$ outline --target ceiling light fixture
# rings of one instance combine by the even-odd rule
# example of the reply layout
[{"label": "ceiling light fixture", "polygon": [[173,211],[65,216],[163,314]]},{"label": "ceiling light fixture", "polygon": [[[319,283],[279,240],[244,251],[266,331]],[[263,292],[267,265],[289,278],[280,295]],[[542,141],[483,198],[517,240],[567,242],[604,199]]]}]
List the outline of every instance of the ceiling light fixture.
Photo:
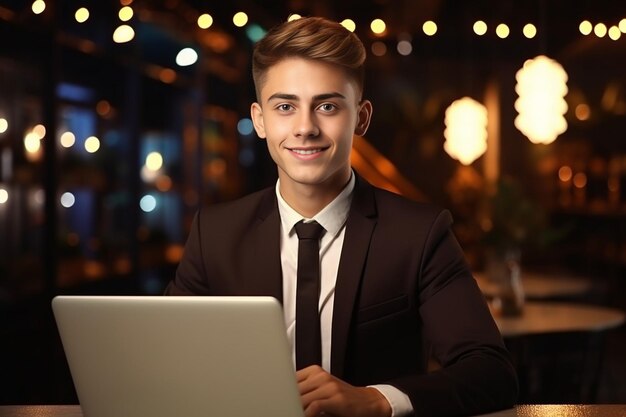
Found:
[{"label": "ceiling light fixture", "polygon": [[567,110],[567,104],[564,98],[568,91],[567,82],[568,76],[562,66],[556,61],[544,55],[540,55],[525,62],[523,66],[516,74],[517,83],[515,90],[518,95],[515,105],[518,115],[515,119],[514,124],[531,142],[547,144],[553,142],[558,136],[567,130],[567,123],[564,116]]},{"label": "ceiling light fixture", "polygon": [[469,165],[486,151],[487,147],[487,126],[488,116],[486,106],[469,97],[464,97],[453,102],[445,111],[445,126],[444,135],[446,139],[444,143],[444,150],[452,157],[458,160],[465,165]]}]

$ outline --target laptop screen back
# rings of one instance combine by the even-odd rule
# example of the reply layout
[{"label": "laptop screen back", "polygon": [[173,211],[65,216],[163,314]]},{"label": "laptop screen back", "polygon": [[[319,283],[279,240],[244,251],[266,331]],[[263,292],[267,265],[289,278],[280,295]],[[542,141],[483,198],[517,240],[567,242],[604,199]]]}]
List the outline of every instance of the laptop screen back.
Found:
[{"label": "laptop screen back", "polygon": [[122,417],[221,416],[291,417],[303,415],[281,308],[277,300],[270,297],[174,297],[152,296],[56,296],[51,303],[77,393],[84,415],[91,417]]}]

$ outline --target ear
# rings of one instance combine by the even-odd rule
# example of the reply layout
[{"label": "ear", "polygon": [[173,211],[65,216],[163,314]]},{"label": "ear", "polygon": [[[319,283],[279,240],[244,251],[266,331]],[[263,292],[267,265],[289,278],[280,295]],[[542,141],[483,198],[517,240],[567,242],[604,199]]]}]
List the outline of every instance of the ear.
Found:
[{"label": "ear", "polygon": [[357,124],[355,128],[355,134],[361,136],[365,134],[369,126],[371,119],[373,108],[371,102],[368,100],[363,100],[359,105]]},{"label": "ear", "polygon": [[264,139],[266,138],[266,134],[264,126],[263,114],[262,110],[261,105],[254,101],[251,106],[251,117],[255,131],[260,138]]}]

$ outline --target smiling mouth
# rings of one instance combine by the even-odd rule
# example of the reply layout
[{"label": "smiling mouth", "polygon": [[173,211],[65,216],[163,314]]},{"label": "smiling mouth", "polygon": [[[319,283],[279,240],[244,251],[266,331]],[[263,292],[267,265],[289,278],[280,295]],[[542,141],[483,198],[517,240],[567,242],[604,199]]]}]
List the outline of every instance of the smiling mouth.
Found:
[{"label": "smiling mouth", "polygon": [[311,155],[317,153],[318,153],[324,150],[324,148],[315,148],[313,149],[290,149],[290,151],[300,155]]}]

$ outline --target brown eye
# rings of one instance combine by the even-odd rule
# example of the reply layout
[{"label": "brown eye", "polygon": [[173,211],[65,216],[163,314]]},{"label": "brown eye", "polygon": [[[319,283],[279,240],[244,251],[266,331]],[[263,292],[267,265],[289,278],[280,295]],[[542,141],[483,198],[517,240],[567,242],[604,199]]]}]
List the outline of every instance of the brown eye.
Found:
[{"label": "brown eye", "polygon": [[331,112],[335,110],[336,110],[336,106],[334,104],[330,103],[324,103],[319,107],[320,109],[321,110],[325,112]]}]

